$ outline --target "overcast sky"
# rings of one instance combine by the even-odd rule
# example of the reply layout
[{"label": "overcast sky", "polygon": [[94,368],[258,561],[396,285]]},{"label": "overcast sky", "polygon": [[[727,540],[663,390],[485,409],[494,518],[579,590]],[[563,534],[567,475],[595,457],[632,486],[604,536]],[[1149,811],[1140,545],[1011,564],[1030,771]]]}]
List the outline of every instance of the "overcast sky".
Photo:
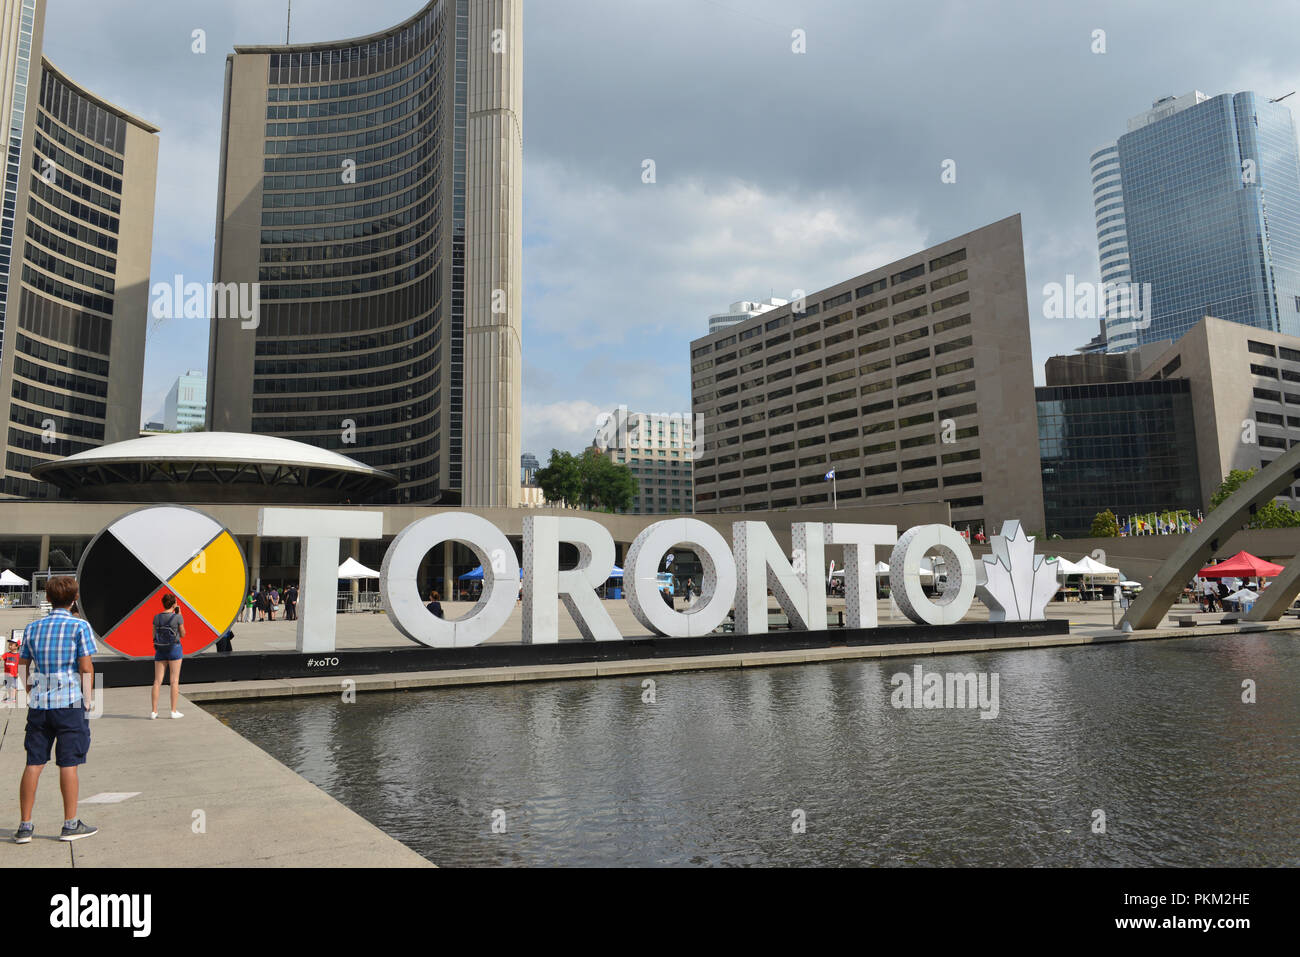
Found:
[{"label": "overcast sky", "polygon": [[[1198,89],[1210,95],[1252,89],[1271,97],[1300,88],[1294,49],[1300,18],[1296,3],[1050,2],[803,0],[527,0],[524,17],[524,448],[545,460],[551,446],[573,450],[591,442],[596,413],[619,406],[655,413],[690,410],[688,342],[707,332],[707,315],[738,299],[787,298],[795,287],[813,291],[1016,212],[1022,214],[1035,365],[1088,341],[1096,321],[1042,318],[1043,284],[1098,277],[1087,157],[1160,96]],[[210,281],[224,57],[234,45],[283,42],[284,0],[49,0],[44,52],[72,78],[161,127],[152,281]],[[294,42],[359,36],[396,24],[420,9],[422,0],[294,0]],[[149,334],[142,415],[153,416],[177,374],[207,367],[207,322],[179,319],[160,324]],[[941,183],[942,163],[955,160],[957,183]],[[195,29],[206,30],[206,54],[191,52]],[[655,161],[656,183],[642,183],[643,160]],[[796,28],[806,35],[806,54],[791,51]],[[1105,30],[1105,54],[1092,53],[1095,30]]]}]

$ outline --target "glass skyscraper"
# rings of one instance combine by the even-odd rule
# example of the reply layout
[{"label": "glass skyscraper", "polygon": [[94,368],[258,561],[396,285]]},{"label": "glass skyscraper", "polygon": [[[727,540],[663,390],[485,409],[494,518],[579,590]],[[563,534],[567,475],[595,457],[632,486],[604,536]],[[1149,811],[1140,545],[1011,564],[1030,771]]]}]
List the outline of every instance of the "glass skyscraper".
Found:
[{"label": "glass skyscraper", "polygon": [[1300,162],[1294,121],[1287,105],[1271,103],[1251,91],[1210,97],[1197,93],[1157,100],[1151,110],[1128,121],[1128,132],[1091,155],[1102,280],[1150,285],[1150,302],[1133,302],[1134,319],[1107,317],[1112,349],[1120,350],[1155,341],[1179,338],[1206,314],[1277,332],[1300,336]]}]

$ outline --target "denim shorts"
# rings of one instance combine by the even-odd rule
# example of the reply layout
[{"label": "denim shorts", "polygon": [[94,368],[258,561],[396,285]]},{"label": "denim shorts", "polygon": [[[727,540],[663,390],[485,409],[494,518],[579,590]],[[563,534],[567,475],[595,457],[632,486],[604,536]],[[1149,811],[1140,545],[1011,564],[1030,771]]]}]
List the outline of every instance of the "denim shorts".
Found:
[{"label": "denim shorts", "polygon": [[180,641],[172,644],[164,646],[155,645],[155,661],[162,661],[181,660],[183,657],[183,649]]},{"label": "denim shorts", "polygon": [[88,711],[79,703],[72,707],[53,709],[28,708],[25,741],[28,766],[48,764],[53,747],[58,767],[73,767],[84,764],[90,743],[90,731],[88,721]]}]

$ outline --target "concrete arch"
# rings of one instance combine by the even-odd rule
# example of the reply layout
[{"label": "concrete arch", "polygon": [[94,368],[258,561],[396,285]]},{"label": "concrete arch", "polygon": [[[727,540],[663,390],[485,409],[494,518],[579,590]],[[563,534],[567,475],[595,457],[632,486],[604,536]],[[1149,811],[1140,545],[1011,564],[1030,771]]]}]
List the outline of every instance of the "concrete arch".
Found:
[{"label": "concrete arch", "polygon": [[[1157,572],[1152,582],[1133,603],[1120,622],[1121,629],[1127,631],[1156,628],[1182,592],[1184,586],[1229,537],[1248,523],[1256,510],[1300,479],[1300,444],[1296,444],[1260,471],[1227,500],[1209,513],[1195,532],[1191,533]],[[1252,610],[1249,621],[1277,620],[1290,604],[1300,589],[1300,555],[1287,565],[1287,571],[1273,582]]]}]

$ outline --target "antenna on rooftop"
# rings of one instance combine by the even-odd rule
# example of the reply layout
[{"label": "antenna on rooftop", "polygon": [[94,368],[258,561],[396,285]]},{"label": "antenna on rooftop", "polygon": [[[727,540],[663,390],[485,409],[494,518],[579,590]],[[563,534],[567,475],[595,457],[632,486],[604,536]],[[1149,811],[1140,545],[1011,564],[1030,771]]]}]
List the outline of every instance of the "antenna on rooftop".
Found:
[{"label": "antenna on rooftop", "polygon": [[286,38],[285,42],[287,46],[290,41],[290,30],[291,18],[292,0],[288,0],[288,5],[286,20]]}]

